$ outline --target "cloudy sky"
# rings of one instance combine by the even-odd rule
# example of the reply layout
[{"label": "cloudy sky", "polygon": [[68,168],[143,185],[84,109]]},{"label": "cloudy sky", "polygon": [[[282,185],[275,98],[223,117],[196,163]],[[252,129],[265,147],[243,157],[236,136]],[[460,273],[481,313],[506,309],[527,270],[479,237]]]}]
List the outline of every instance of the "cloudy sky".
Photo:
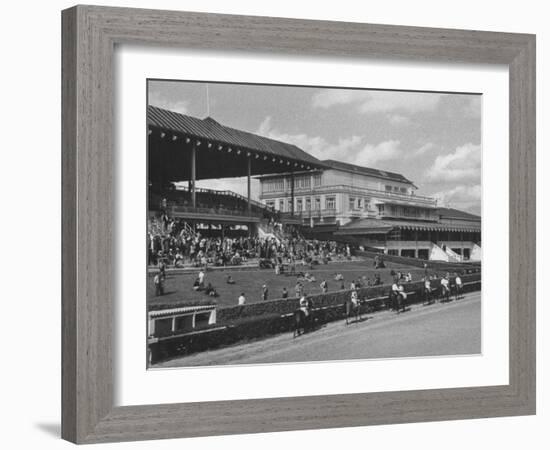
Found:
[{"label": "cloudy sky", "polygon": [[[481,97],[477,95],[451,94],[277,86],[268,85],[208,84],[208,102],[206,83],[172,81],[149,81],[149,104],[201,118],[210,116],[222,124],[294,144],[320,159],[335,159],[355,164],[402,173],[419,187],[417,194],[437,197],[442,205],[480,214],[481,205]],[[241,179],[203,181],[197,184],[203,187],[230,189],[245,194],[246,184]]]}]

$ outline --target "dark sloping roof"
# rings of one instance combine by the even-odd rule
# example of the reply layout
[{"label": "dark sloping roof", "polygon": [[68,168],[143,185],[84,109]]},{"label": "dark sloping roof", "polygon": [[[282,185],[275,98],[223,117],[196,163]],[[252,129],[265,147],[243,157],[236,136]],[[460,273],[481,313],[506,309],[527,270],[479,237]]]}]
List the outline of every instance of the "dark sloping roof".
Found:
[{"label": "dark sloping roof", "polygon": [[481,217],[477,215],[473,214],[467,212],[452,208],[438,208],[436,213],[443,218],[449,218],[466,220],[473,221],[480,221]]},{"label": "dark sloping roof", "polygon": [[420,221],[394,220],[386,220],[370,218],[365,218],[352,221],[340,228],[337,234],[362,234],[362,231],[370,233],[375,230],[381,233],[387,232],[394,228],[417,230],[452,231],[458,231],[475,232],[480,231],[480,227],[473,225],[457,225],[440,223],[436,222]]},{"label": "dark sloping roof", "polygon": [[174,133],[186,135],[201,139],[213,141],[220,144],[253,151],[274,157],[289,159],[315,167],[324,167],[319,160],[296,146],[291,144],[271,139],[251,133],[224,126],[215,120],[209,117],[202,119],[178,113],[149,105],[147,109],[147,118],[148,126],[157,128]]},{"label": "dark sloping roof", "polygon": [[372,168],[364,167],[339,161],[333,160],[328,159],[321,162],[328,167],[333,169],[345,171],[380,178],[409,184],[414,185],[412,182],[400,174]]}]

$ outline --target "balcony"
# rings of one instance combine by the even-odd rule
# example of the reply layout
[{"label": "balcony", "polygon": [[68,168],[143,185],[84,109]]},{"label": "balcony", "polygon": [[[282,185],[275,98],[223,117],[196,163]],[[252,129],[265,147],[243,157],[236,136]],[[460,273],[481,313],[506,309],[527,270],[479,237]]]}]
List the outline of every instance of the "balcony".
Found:
[{"label": "balcony", "polygon": [[[378,198],[388,200],[394,200],[409,203],[412,205],[436,207],[436,200],[431,197],[402,193],[398,192],[356,187],[345,185],[332,185],[330,186],[321,186],[312,188],[300,189],[295,189],[294,194],[296,196],[312,195],[311,196],[326,194],[345,193],[357,196],[365,196]],[[262,192],[261,196],[263,199],[283,197],[291,197],[291,192],[289,188],[276,191]]]}]

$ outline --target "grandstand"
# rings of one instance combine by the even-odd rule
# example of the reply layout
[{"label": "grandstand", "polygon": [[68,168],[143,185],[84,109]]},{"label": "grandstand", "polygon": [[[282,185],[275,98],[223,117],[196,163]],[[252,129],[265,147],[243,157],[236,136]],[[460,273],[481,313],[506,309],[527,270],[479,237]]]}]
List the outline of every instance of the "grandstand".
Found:
[{"label": "grandstand", "polygon": [[[157,345],[159,336],[175,336],[217,326],[217,316],[228,317],[227,309],[232,308],[232,315],[241,313],[241,309],[233,310],[241,293],[245,293],[247,314],[254,316],[255,306],[269,301],[293,300],[302,295],[311,296],[336,295],[339,299],[355,286],[386,291],[386,286],[405,273],[417,283],[425,276],[435,279],[448,272],[467,274],[480,272],[480,264],[426,262],[403,251],[399,254],[387,252],[383,268],[373,267],[381,249],[357,244],[352,236],[347,236],[344,228],[325,229],[323,237],[310,235],[301,210],[294,211],[295,179],[306,179],[310,172],[312,179],[321,171],[327,169],[325,164],[293,145],[227,127],[210,118],[200,119],[148,106],[148,227],[147,240],[149,273],[147,281],[147,297],[150,345]],[[251,194],[251,177],[279,176],[289,177],[289,209],[284,211],[270,203],[254,201]],[[247,177],[247,196],[230,191],[196,187],[197,180],[222,179],[232,177]],[[449,227],[462,218],[447,210]],[[348,224],[350,229],[369,219],[357,218]],[[319,284],[324,280],[328,281],[328,295]],[[297,183],[298,193],[305,185]]]}]

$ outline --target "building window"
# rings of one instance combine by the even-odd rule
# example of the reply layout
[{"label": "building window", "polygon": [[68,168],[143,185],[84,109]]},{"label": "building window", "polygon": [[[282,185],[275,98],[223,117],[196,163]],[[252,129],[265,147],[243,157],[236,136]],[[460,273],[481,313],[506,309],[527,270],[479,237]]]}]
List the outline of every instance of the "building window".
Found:
[{"label": "building window", "polygon": [[284,180],[285,179],[281,178],[280,179],[276,179],[270,180],[265,181],[263,185],[263,191],[266,192],[276,192],[283,191],[284,189]]},{"label": "building window", "polygon": [[321,186],[321,174],[314,174],[313,178],[314,186],[314,187],[318,187]]},{"label": "building window", "polygon": [[321,211],[321,199],[320,197],[316,197],[315,200],[315,210],[319,211],[320,209]]},{"label": "building window", "polygon": [[401,187],[400,190],[401,193],[405,193],[406,195],[407,191],[407,188],[403,187]]},{"label": "building window", "polygon": [[395,192],[399,192],[399,187],[395,186],[394,189]]},{"label": "building window", "polygon": [[391,192],[392,190],[392,186],[388,185],[386,185],[385,188],[386,192]]},{"label": "building window", "polygon": [[305,201],[306,212],[307,211],[311,211],[311,198],[307,197]]},{"label": "building window", "polygon": [[349,208],[350,210],[354,210],[355,208],[355,199],[354,197],[350,197],[349,200]]},{"label": "building window", "polygon": [[325,200],[325,209],[331,210],[336,209],[336,197],[334,196],[327,196]]},{"label": "building window", "polygon": [[284,210],[284,201],[285,200],[281,199],[279,201],[279,209],[282,213]]},{"label": "building window", "polygon": [[300,212],[302,211],[302,199],[297,199],[296,206],[297,211]]},{"label": "building window", "polygon": [[379,204],[378,207],[379,210],[379,214],[383,215],[385,212],[385,205],[383,204]]},{"label": "building window", "polygon": [[359,198],[357,200],[357,205],[358,209],[362,209],[363,207],[363,199]]},{"label": "building window", "polygon": [[311,186],[311,178],[308,174],[307,176],[301,176],[296,178],[295,181],[296,185],[294,186],[298,189],[309,189]]},{"label": "building window", "polygon": [[287,210],[288,212],[292,212],[292,199],[288,199],[287,202]]}]

